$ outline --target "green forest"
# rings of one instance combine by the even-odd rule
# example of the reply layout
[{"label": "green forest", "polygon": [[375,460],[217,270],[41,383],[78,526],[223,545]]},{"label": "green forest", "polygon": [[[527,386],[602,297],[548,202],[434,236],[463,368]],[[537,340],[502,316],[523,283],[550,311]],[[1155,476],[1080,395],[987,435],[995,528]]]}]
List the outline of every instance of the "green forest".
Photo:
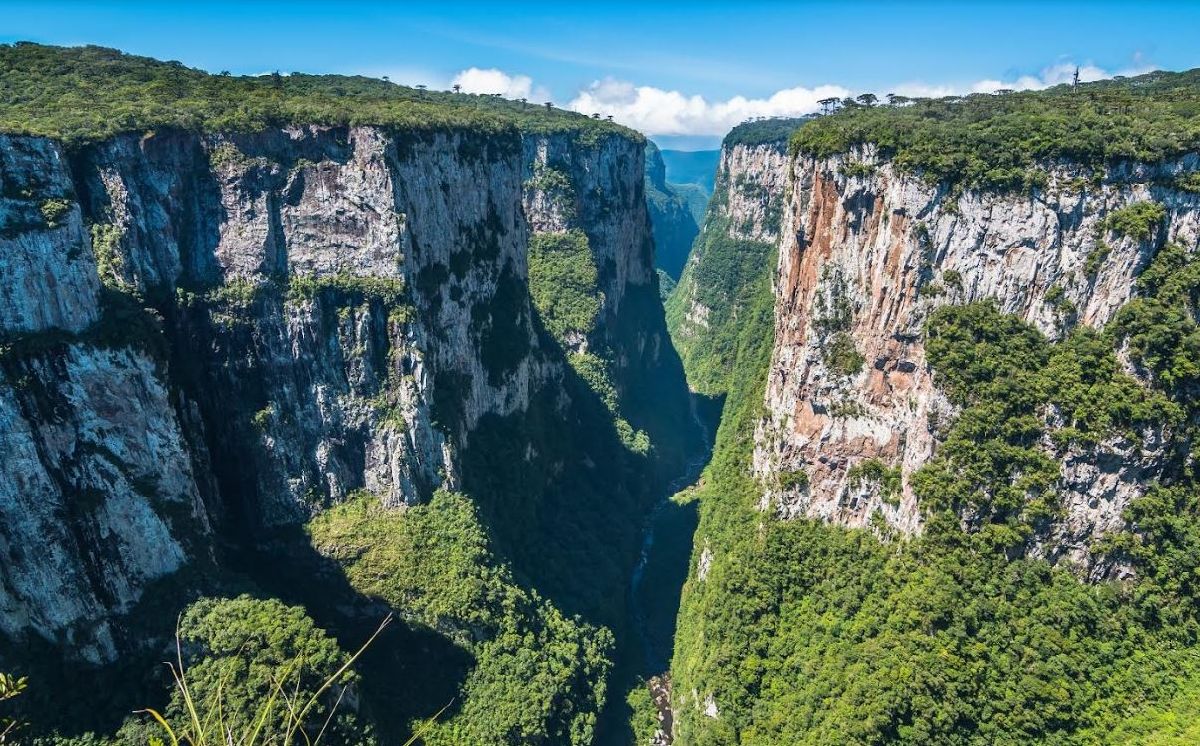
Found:
[{"label": "green forest", "polygon": [[[774,328],[774,299],[767,280],[729,270],[729,263],[752,255],[720,233],[700,238],[722,279],[744,277],[725,297],[737,297],[738,325],[717,324],[705,340],[677,339],[694,386],[728,392],[714,455],[697,490],[700,518],[678,623],[673,667],[678,741],[694,746],[725,744],[1181,744],[1193,741],[1200,668],[1197,578],[1200,571],[1200,503],[1193,447],[1200,380],[1200,262],[1193,252],[1168,241],[1139,275],[1134,296],[1102,330],[1075,329],[1056,342],[989,301],[939,307],[921,329],[934,380],[960,409],[934,459],[910,475],[926,528],[910,539],[804,519],[782,521],[758,510],[761,488],[749,474],[755,428],[761,417]],[[1195,148],[1200,135],[1195,71],[1025,93],[879,106],[854,104],[801,125],[791,136],[793,152],[827,156],[865,142],[876,143],[897,166],[954,185],[1001,190],[1031,188],[1046,158],[1068,158],[1095,169],[1125,157],[1157,161]],[[1057,488],[1061,457],[1069,449],[1093,449],[1114,436],[1139,445],[1161,434],[1168,459],[1163,474],[1125,515],[1137,531],[1110,533],[1094,551],[1094,561],[1132,565],[1131,578],[1088,583],[1066,566],[1026,555],[1062,510]],[[1161,204],[1140,202],[1110,213],[1101,231],[1145,241],[1165,216]],[[896,479],[883,464],[864,462],[850,479]],[[696,571],[702,552],[710,553],[704,577]]]},{"label": "green forest", "polygon": [[1109,162],[1131,160],[1153,163],[1194,151],[1200,146],[1200,70],[1179,73],[1157,72],[1133,78],[1057,86],[1043,91],[1013,91],[934,99],[893,99],[893,105],[866,105],[848,98],[838,112],[816,118],[796,130],[791,141],[792,150],[823,157],[846,152],[855,145],[872,143],[900,169],[917,173],[931,181],[998,190],[1020,189],[1045,184],[1047,163],[1062,158],[1081,167],[1102,170]]},{"label": "green forest", "polygon": [[464,128],[485,132],[569,132],[592,138],[612,133],[642,139],[637,133],[604,120],[530,101],[514,101],[499,97],[415,89],[368,77],[293,73],[250,76],[214,75],[173,62],[165,62],[101,47],[53,47],[23,42],[0,46],[0,132],[49,136],[73,145],[93,142],[121,133],[167,128],[188,130],[253,132],[274,126],[311,124],[326,125],[377,125],[419,132]]}]

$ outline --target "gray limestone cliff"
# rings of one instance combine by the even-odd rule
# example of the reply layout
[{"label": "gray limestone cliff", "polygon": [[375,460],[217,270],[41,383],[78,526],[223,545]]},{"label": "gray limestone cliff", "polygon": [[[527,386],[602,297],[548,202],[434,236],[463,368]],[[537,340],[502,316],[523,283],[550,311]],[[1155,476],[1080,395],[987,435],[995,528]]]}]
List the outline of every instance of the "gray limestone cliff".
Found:
[{"label": "gray limestone cliff", "polygon": [[[372,127],[297,126],[244,134],[208,135],[170,130],[117,137],[71,150],[36,137],[0,136],[0,553],[0,636],[17,643],[35,637],[93,663],[110,662],[136,642],[122,624],[153,584],[214,561],[222,542],[296,524],[363,489],[395,508],[425,500],[435,489],[461,486],[461,455],[482,419],[522,413],[539,396],[570,407],[563,353],[543,329],[528,295],[530,236],[581,231],[597,268],[602,308],[590,344],[605,344],[615,393],[632,401],[674,360],[662,321],[643,186],[642,143],[623,135],[485,133],[461,129],[415,133]],[[653,442],[670,429],[655,412],[634,411],[626,417]]]}]

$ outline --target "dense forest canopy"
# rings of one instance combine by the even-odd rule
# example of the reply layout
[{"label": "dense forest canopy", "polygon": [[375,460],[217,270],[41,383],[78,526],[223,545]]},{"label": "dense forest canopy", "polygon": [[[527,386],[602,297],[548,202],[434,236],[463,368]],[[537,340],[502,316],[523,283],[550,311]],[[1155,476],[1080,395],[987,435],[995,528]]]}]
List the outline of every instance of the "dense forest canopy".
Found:
[{"label": "dense forest canopy", "polygon": [[753,146],[786,142],[790,135],[799,127],[812,118],[808,116],[797,118],[776,117],[746,121],[733,128],[726,136],[723,141],[723,147],[730,148],[736,145]]},{"label": "dense forest canopy", "polygon": [[97,46],[58,47],[23,42],[0,46],[0,132],[48,136],[74,144],[95,141],[123,132],[166,127],[210,131],[251,131],[295,124],[359,125],[369,124],[425,131],[464,127],[484,131],[574,132],[592,137],[612,132],[639,139],[641,135],[609,121],[546,106],[543,102],[512,101],[497,96],[423,90],[363,76],[288,74],[253,76],[214,75],[173,62],[165,62]]},{"label": "dense forest canopy", "polygon": [[1038,185],[1042,180],[1041,164],[1063,158],[1096,168],[1120,160],[1155,162],[1200,149],[1200,69],[1180,73],[1156,72],[1136,77],[1060,86],[1038,91],[1007,92],[935,99],[896,99],[896,105],[865,105],[848,98],[838,111],[806,123],[792,136],[792,150],[822,157],[843,153],[858,144],[873,143],[893,158],[896,167],[924,174],[931,181],[999,189]]}]

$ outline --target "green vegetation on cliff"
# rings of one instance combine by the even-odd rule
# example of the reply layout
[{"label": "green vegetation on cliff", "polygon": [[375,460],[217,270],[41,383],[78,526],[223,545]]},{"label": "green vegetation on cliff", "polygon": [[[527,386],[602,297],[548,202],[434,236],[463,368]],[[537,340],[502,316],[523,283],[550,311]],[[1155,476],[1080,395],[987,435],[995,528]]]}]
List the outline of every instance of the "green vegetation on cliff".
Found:
[{"label": "green vegetation on cliff", "polygon": [[471,501],[461,495],[439,492],[430,503],[402,511],[383,509],[375,498],[365,495],[318,516],[308,527],[315,547],[342,565],[351,584],[360,592],[383,600],[411,624],[420,624],[449,637],[474,658],[474,665],[462,686],[462,700],[424,736],[427,744],[494,743],[591,744],[613,652],[612,632],[567,617],[533,591],[523,589],[514,581],[511,569],[495,556],[485,529]]},{"label": "green vegetation on cliff", "polygon": [[1064,159],[1100,170],[1114,161],[1134,160],[1152,163],[1195,151],[1200,145],[1200,69],[1181,73],[1156,72],[1136,77],[1080,84],[1077,90],[1065,84],[1045,90],[971,95],[963,98],[915,99],[903,106],[872,106],[850,105],[833,114],[817,118],[801,127],[792,138],[792,149],[822,157],[845,152],[857,144],[876,143],[898,168],[920,173],[933,182],[994,189],[1014,189],[1043,183],[1043,166],[1049,161]]},{"label": "green vegetation on cliff", "polygon": [[641,135],[608,121],[531,102],[512,101],[491,96],[419,90],[368,77],[302,74],[251,76],[214,75],[173,62],[166,62],[99,47],[55,47],[24,42],[0,46],[0,132],[46,136],[75,144],[100,140],[124,132],[138,132],[159,128],[212,131],[255,131],[274,126],[313,124],[336,125],[380,125],[424,133],[465,127],[476,131],[549,133],[566,132],[588,137],[616,134],[640,141]]},{"label": "green vegetation on cliff", "polygon": [[655,242],[655,266],[674,280],[678,279],[699,229],[698,223],[702,219],[707,197],[696,184],[681,186],[667,182],[665,165],[660,151],[653,142],[647,141],[645,152],[645,188],[648,211]]},{"label": "green vegetation on cliff", "polygon": [[[884,543],[869,531],[845,529],[810,520],[781,521],[757,510],[761,489],[750,476],[749,461],[762,404],[772,333],[771,298],[765,287],[744,317],[731,388],[714,456],[701,487],[701,520],[679,620],[673,668],[679,737],[690,746],[725,744],[1055,744],[1182,743],[1195,708],[1200,556],[1200,504],[1189,447],[1200,375],[1196,298],[1200,296],[1200,261],[1178,246],[1165,246],[1139,280],[1139,294],[1102,333],[1079,330],[1057,344],[987,303],[939,309],[927,322],[927,349],[936,377],[962,409],[937,457],[912,478],[926,519],[926,532],[917,538]],[[1057,462],[1039,444],[1088,449],[1110,436],[1138,442],[1160,426],[1168,433],[1166,475],[1128,511],[1140,532],[1111,534],[1095,559],[1133,564],[1134,579],[1088,583],[1062,567],[1020,552],[1057,512]],[[1123,370],[1114,351],[1126,344],[1134,363],[1155,381],[1148,389]],[[696,570],[702,553],[709,553],[703,578]],[[1057,413],[1052,427],[1042,420],[1048,410]]]},{"label": "green vegetation on cliff", "polygon": [[726,393],[734,366],[742,326],[740,321],[756,294],[769,290],[773,248],[769,243],[732,238],[724,222],[710,219],[697,242],[679,283],[666,305],[667,320],[687,373],[689,385],[698,392],[711,396]]},{"label": "green vegetation on cliff", "polygon": [[164,728],[147,718],[139,725],[132,721],[119,736],[125,741],[153,743],[155,738],[169,741],[170,735],[198,746],[244,740],[263,743],[297,743],[317,738],[326,745],[376,743],[370,727],[353,709],[360,678],[349,668],[350,658],[333,638],[315,626],[304,610],[272,599],[258,599],[245,595],[230,599],[204,598],[191,605],[180,618],[178,640],[180,655],[177,684],[168,707],[161,714],[167,724]]},{"label": "green vegetation on cliff", "polygon": [[586,235],[580,229],[563,233],[537,233],[531,236],[529,248],[529,277],[531,298],[548,330],[556,339],[564,339],[569,336],[583,338],[594,330],[601,307],[598,285],[598,270],[593,259]]},{"label": "green vegetation on cliff", "polygon": [[723,147],[731,147],[735,145],[753,146],[766,145],[773,145],[777,143],[786,143],[793,133],[812,117],[790,118],[776,117],[744,122],[733,128],[726,136],[723,142]]}]

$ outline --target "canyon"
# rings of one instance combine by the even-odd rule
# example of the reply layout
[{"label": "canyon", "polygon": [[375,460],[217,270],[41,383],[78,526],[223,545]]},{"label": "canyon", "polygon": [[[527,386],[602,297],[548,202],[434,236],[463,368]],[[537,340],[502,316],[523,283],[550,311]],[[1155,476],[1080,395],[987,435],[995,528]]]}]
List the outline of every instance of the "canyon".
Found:
[{"label": "canyon", "polygon": [[[226,78],[109,50],[18,45],[0,49],[8,69],[57,69],[53,85],[72,92],[97,69],[142,91],[137,104],[99,97],[97,118],[7,108],[0,158],[0,666],[30,678],[21,702],[32,733],[54,744],[147,742],[157,723],[127,713],[149,706],[181,719],[188,704],[155,666],[174,654],[197,691],[219,703],[232,675],[231,717],[250,721],[279,669],[307,656],[351,672],[333,688],[308,681],[336,743],[535,744],[1106,743],[1186,717],[1199,678],[1194,661],[1196,508],[1193,461],[1200,271],[1200,160],[1192,117],[1163,92],[1200,91],[1195,71],[1036,92],[876,106],[848,100],[824,116],[744,122],[725,137],[703,221],[643,135],[609,121],[517,101],[334,76]],[[1028,144],[1064,141],[1072,151],[1042,151]]]}]

